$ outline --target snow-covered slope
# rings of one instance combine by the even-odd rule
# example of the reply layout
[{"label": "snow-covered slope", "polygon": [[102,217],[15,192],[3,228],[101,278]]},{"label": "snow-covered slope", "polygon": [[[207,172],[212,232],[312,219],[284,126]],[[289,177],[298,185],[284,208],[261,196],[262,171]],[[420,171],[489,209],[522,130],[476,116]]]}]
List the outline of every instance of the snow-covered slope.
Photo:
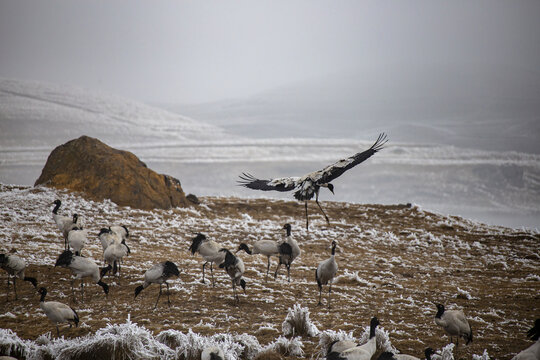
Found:
[{"label": "snow-covered slope", "polygon": [[126,145],[137,143],[151,143],[169,141],[184,143],[220,139],[223,135],[221,129],[183,116],[110,94],[100,93],[79,88],[47,83],[0,79],[0,143],[3,150],[7,148],[47,147],[60,144],[84,134],[95,137],[113,146]]}]

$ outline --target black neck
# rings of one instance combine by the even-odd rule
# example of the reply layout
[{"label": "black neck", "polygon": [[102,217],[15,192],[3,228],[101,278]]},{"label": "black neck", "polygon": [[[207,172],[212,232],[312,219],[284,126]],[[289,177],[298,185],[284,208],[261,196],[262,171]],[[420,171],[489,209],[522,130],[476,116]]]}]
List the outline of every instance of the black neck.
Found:
[{"label": "black neck", "polygon": [[371,338],[375,337],[376,328],[375,326],[371,326],[370,329],[370,334],[369,338],[371,339]]},{"label": "black neck", "polygon": [[286,227],[286,233],[287,237],[291,236],[291,227]]},{"label": "black neck", "polygon": [[43,292],[41,293],[40,302],[44,302],[45,298],[45,296],[48,294],[45,292]]},{"label": "black neck", "polygon": [[439,307],[436,315],[435,318],[441,318],[441,317],[444,313],[445,310],[444,307]]},{"label": "black neck", "polygon": [[52,213],[57,215],[57,212],[59,208],[61,205],[60,203],[57,203],[53,209]]}]

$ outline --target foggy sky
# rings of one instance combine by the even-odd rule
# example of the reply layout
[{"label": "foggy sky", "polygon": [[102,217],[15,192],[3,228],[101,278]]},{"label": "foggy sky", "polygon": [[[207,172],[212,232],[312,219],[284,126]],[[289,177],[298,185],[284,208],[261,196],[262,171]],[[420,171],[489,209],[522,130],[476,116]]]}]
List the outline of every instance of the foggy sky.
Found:
[{"label": "foggy sky", "polygon": [[285,84],[353,70],[359,67],[404,64],[503,66],[529,71],[539,79],[540,51],[540,1],[296,1],[48,1],[0,1],[0,77],[46,81],[103,90],[148,102],[200,102],[247,96]]}]

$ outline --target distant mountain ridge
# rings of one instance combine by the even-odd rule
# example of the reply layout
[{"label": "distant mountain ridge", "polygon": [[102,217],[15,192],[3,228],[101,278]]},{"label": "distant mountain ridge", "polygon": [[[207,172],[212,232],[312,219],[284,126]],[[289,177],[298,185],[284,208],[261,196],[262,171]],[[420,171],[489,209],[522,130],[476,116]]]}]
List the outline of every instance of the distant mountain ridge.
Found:
[{"label": "distant mountain ridge", "polygon": [[116,146],[126,144],[171,141],[181,142],[202,141],[219,139],[224,136],[223,130],[215,126],[196,121],[186,117],[117,96],[70,86],[31,81],[0,79],[0,144],[2,148],[11,147],[55,146],[82,135],[92,136]]}]

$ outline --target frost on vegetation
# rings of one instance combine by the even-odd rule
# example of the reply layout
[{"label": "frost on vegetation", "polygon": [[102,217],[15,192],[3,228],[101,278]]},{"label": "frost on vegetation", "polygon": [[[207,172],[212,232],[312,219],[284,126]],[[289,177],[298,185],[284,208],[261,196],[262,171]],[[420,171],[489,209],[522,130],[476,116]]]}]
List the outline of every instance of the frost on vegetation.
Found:
[{"label": "frost on vegetation", "polygon": [[27,358],[34,351],[34,347],[30,342],[23,340],[18,337],[16,333],[9,329],[0,329],[0,353],[21,358]]},{"label": "frost on vegetation", "polygon": [[352,282],[357,283],[364,286],[374,286],[376,285],[360,277],[358,273],[360,271],[354,271],[352,272],[347,269],[345,269],[342,273],[341,275],[337,276],[335,280],[333,281],[336,283],[348,283]]},{"label": "frost on vegetation", "polygon": [[326,355],[330,344],[335,341],[341,341],[346,340],[350,341],[357,342],[356,338],[352,335],[352,331],[350,332],[346,332],[342,330],[335,331],[333,330],[326,330],[319,333],[319,342],[317,348],[321,349],[318,352],[316,358],[324,358]]},{"label": "frost on vegetation", "polygon": [[484,351],[482,355],[477,355],[473,354],[472,356],[472,360],[489,360],[490,358],[488,354],[487,349],[484,349]]},{"label": "frost on vegetation", "polygon": [[373,238],[377,237],[378,233],[378,231],[377,230],[372,228],[373,229],[367,229],[365,232],[365,234]]},{"label": "frost on vegetation", "polygon": [[465,299],[469,300],[473,298],[469,292],[465,290],[461,289],[458,287],[457,286],[457,291],[458,293],[457,298]]},{"label": "frost on vegetation", "polygon": [[[377,326],[375,333],[377,348],[383,350],[381,351],[386,351],[394,353],[398,353],[399,352],[396,348],[391,345],[390,339],[389,332],[383,328]],[[364,327],[364,331],[360,337],[359,342],[360,345],[367,343],[369,339],[370,331],[370,326]]]},{"label": "frost on vegetation", "polygon": [[282,331],[285,336],[306,336],[311,337],[316,336],[319,332],[316,326],[311,322],[310,318],[310,314],[308,308],[303,307],[299,304],[295,304],[293,308],[289,308],[287,315],[282,325]]},{"label": "frost on vegetation", "polygon": [[104,328],[98,330],[95,334],[72,340],[67,340],[61,339],[53,341],[49,347],[52,357],[56,359],[86,359],[105,358],[126,359],[134,359],[173,358],[175,354],[169,347],[161,343],[155,339],[150,331],[131,322],[128,315],[126,323],[122,324],[108,325]]},{"label": "frost on vegetation", "polygon": [[275,352],[283,356],[304,356],[303,345],[301,338],[295,338],[287,339],[286,337],[280,336],[274,342],[269,344],[262,349],[262,353],[269,352]]},{"label": "frost on vegetation", "polygon": [[245,334],[233,336],[228,334],[217,334],[209,337],[195,333],[190,329],[187,334],[181,332],[176,330],[167,330],[160,333],[155,339],[173,350],[175,354],[174,358],[185,360],[198,360],[203,350],[208,347],[212,346],[216,346],[222,349],[225,354],[227,359],[231,360],[246,359],[252,359],[261,351],[261,347],[257,339],[250,335]]},{"label": "frost on vegetation", "polygon": [[246,334],[240,334],[233,337],[234,341],[244,346],[242,358],[248,359],[252,359],[263,349],[259,343],[258,339],[254,336]]},{"label": "frost on vegetation", "polygon": [[436,354],[432,355],[432,359],[435,360],[454,360],[453,351],[455,344],[451,343],[444,347],[439,351]]},{"label": "frost on vegetation", "polygon": [[390,232],[385,232],[383,238],[384,238],[384,242],[389,245],[396,245],[399,243],[399,239],[394,233]]}]

